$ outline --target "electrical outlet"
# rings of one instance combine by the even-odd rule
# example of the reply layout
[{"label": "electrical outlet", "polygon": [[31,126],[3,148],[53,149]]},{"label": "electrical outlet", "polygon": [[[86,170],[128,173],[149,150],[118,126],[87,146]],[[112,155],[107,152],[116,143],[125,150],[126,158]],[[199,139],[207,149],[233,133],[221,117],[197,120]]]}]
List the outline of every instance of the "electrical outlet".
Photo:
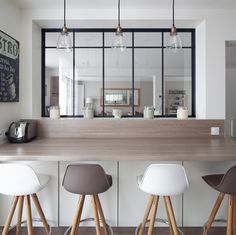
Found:
[{"label": "electrical outlet", "polygon": [[220,128],[218,127],[211,127],[211,135],[220,135]]}]

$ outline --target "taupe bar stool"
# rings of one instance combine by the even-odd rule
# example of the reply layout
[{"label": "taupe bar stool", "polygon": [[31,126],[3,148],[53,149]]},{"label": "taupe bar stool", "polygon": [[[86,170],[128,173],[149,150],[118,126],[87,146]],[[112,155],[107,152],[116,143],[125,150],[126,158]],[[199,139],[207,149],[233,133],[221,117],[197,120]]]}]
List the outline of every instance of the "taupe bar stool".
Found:
[{"label": "taupe bar stool", "polygon": [[235,166],[231,168],[224,174],[207,175],[202,177],[205,182],[210,186],[216,190],[220,192],[218,197],[215,203],[211,213],[208,219],[208,221],[204,226],[204,230],[203,235],[206,235],[215,220],[215,217],[222,202],[226,193],[228,196],[228,206],[227,227],[227,235],[235,235],[236,233],[236,166]]},{"label": "taupe bar stool", "polygon": [[94,164],[74,164],[68,166],[66,170],[63,182],[63,185],[66,190],[72,193],[80,195],[79,202],[77,206],[76,214],[73,221],[72,227],[68,229],[64,234],[67,234],[71,228],[70,235],[76,235],[78,232],[79,223],[86,220],[81,220],[82,211],[86,195],[90,195],[92,200],[94,218],[96,226],[96,234],[101,235],[100,226],[100,219],[102,223],[104,230],[104,234],[107,235],[109,234],[108,227],[112,235],[112,229],[107,225],[103,212],[99,198],[98,194],[102,193],[108,190],[112,185],[112,177],[106,174],[104,170],[100,165]]}]

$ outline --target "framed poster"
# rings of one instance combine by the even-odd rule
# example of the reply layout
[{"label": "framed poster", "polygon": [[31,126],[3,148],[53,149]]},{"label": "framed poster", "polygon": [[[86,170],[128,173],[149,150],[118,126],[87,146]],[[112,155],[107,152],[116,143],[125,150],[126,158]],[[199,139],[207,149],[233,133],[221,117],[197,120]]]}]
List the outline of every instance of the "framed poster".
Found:
[{"label": "framed poster", "polygon": [[19,102],[19,42],[10,36],[0,30],[0,102]]}]

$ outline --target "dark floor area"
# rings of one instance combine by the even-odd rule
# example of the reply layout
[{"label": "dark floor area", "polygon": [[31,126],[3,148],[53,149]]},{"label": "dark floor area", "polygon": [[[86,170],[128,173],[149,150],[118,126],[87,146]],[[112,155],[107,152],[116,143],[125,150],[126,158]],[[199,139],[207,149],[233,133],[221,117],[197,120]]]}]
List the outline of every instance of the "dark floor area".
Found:
[{"label": "dark floor area", "polygon": [[[135,228],[113,228],[114,234],[115,235],[134,235],[135,233]],[[198,228],[189,227],[187,228],[183,228],[182,231],[183,231],[185,235],[202,235],[203,230],[201,229],[203,228],[196,227]],[[91,227],[83,227],[79,229],[79,235],[96,235],[95,228]],[[212,228],[208,235],[225,235],[226,233],[226,229],[224,228]],[[153,235],[168,235],[170,234],[168,228],[155,228]],[[52,233],[56,235],[63,235],[65,231],[68,228],[62,227],[58,228],[54,228],[52,229]],[[34,228],[34,235],[45,235],[43,228]],[[22,230],[21,235],[27,235],[27,232],[25,226]],[[15,235],[15,231],[13,230],[8,234],[11,235]],[[147,234],[146,232],[145,235]]]}]

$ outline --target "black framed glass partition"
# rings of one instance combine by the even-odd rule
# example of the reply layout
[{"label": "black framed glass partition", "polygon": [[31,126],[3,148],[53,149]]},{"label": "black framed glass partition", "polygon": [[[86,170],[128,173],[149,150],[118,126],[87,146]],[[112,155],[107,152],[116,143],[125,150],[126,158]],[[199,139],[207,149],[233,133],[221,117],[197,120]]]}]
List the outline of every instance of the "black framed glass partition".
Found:
[{"label": "black framed glass partition", "polygon": [[83,109],[87,100],[92,101],[96,117],[112,117],[112,109],[121,109],[124,117],[143,117],[144,106],[153,106],[155,109],[155,115],[162,117],[171,117],[176,116],[176,111],[178,106],[184,106],[188,107],[190,117],[195,117],[195,29],[177,29],[183,41],[183,49],[176,52],[171,51],[165,47],[169,33],[169,29],[128,29],[124,30],[124,40],[126,48],[123,52],[116,49],[112,48],[114,37],[114,29],[71,29],[70,33],[72,38],[73,48],[72,53],[62,52],[56,48],[57,39],[60,29],[42,29],[42,116],[46,118],[50,106],[60,106],[62,117],[78,117],[83,116]]}]

